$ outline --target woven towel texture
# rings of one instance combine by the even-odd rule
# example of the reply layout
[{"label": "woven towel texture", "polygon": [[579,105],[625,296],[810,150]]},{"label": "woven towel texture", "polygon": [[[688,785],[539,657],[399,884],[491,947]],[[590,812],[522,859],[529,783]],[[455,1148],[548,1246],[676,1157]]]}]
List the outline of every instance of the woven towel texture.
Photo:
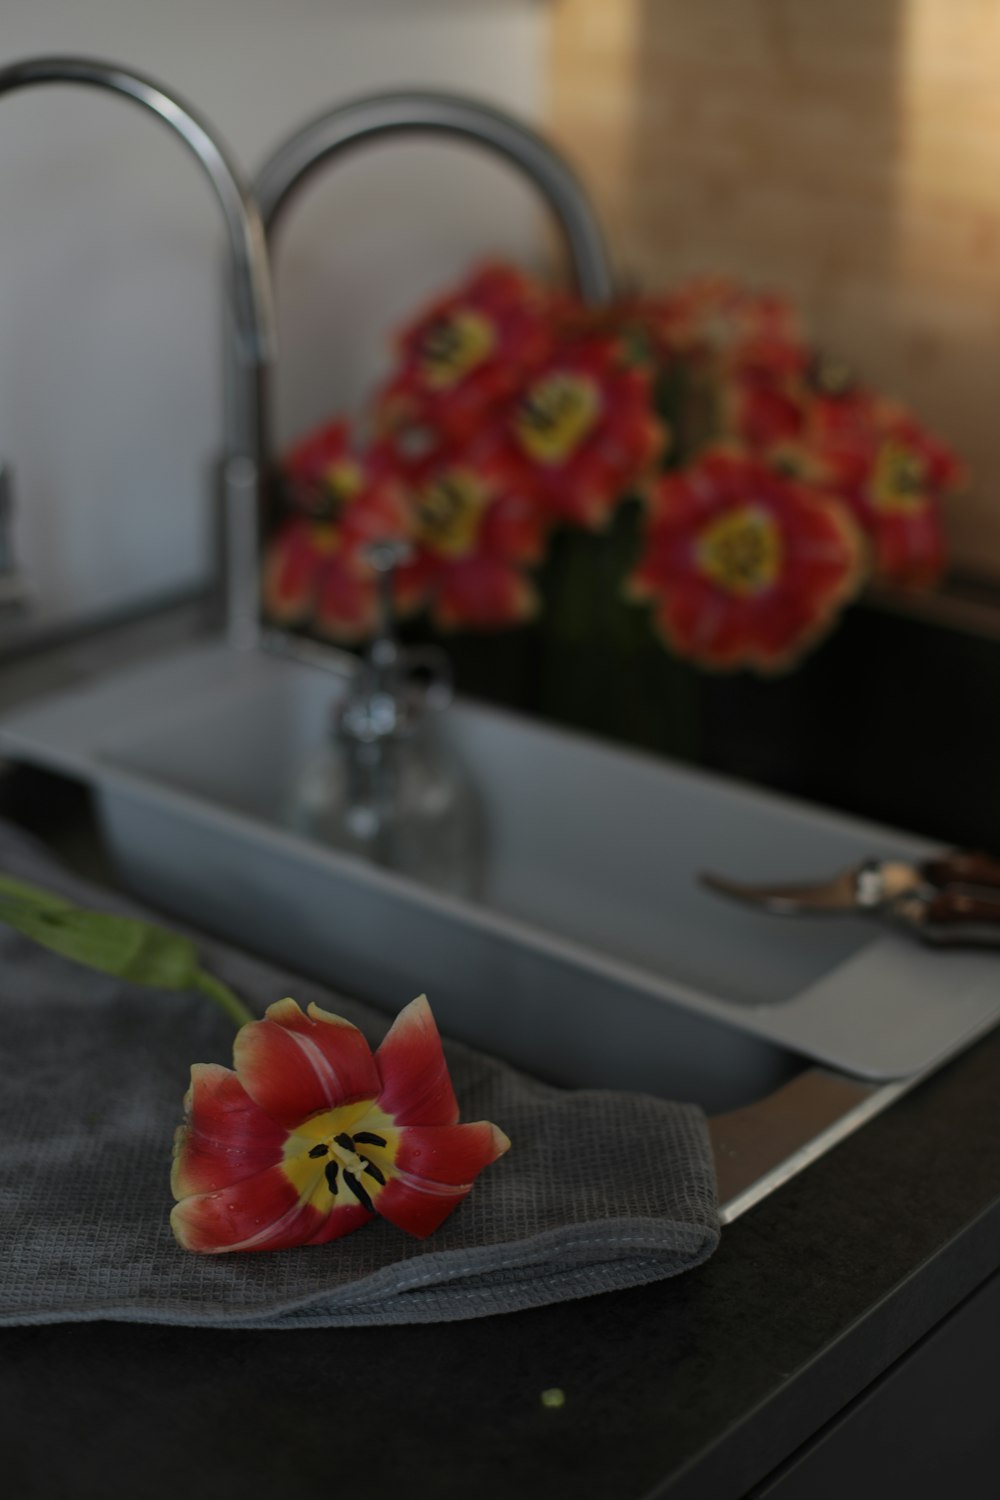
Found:
[{"label": "woven towel texture", "polygon": [[[514,1144],[506,1157],[482,1174],[472,1194],[433,1237],[417,1242],[381,1219],[330,1245],[271,1253],[198,1257],[177,1248],[168,1226],[171,1143],[192,1061],[231,1062],[232,1027],[205,998],[146,990],[88,972],[0,928],[0,1324],[109,1319],[208,1326],[280,1328],[435,1322],[497,1314],[639,1285],[682,1272],[707,1259],[719,1240],[716,1192],[706,1121],[699,1108],[628,1093],[557,1090],[456,1043],[446,1048],[464,1120],[490,1119],[507,1132]],[[374,1047],[392,1018],[212,940],[199,938],[201,959],[259,1012],[283,995],[318,1003],[358,1024]],[[72,877],[22,832],[0,825],[0,871],[58,890],[84,906],[150,916],[139,907]]]}]

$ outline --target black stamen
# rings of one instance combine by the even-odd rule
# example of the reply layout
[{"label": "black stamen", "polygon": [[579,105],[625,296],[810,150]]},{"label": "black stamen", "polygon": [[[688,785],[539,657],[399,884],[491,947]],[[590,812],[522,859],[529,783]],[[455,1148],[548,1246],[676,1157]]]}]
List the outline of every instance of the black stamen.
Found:
[{"label": "black stamen", "polygon": [[361,1157],[365,1164],[364,1170],[367,1174],[372,1176],[380,1185],[385,1185],[385,1177],[381,1170],[368,1159]]},{"label": "black stamen", "polygon": [[344,1170],[344,1181],[361,1204],[370,1212],[374,1212],[374,1206],[370,1197],[367,1192],[350,1172]]},{"label": "black stamen", "polygon": [[318,1158],[326,1155],[329,1149],[327,1145],[320,1143],[309,1150],[308,1154],[310,1158]]},{"label": "black stamen", "polygon": [[341,1146],[344,1150],[353,1152],[354,1148],[354,1143],[350,1135],[346,1132],[342,1132],[334,1138],[336,1143]]},{"label": "black stamen", "polygon": [[354,1142],[359,1143],[368,1144],[384,1148],[387,1144],[385,1138],[371,1132],[364,1131],[357,1133],[354,1137]]},{"label": "black stamen", "polygon": [[[337,1190],[337,1180],[339,1168],[339,1163],[335,1160],[331,1160],[326,1164],[325,1171],[326,1181],[331,1195],[336,1196]],[[345,1181],[348,1175],[345,1172]]]}]

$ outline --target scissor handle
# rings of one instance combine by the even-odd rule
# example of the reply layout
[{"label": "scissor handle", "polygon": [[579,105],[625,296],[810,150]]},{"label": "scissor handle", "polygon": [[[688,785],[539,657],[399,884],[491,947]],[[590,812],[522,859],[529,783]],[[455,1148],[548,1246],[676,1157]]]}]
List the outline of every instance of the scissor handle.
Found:
[{"label": "scissor handle", "polygon": [[901,897],[889,905],[886,915],[908,928],[926,943],[936,946],[974,946],[1000,948],[1000,894],[994,899],[954,888],[927,895],[912,893]]},{"label": "scissor handle", "polygon": [[963,925],[971,922],[995,924],[1000,931],[1000,899],[988,899],[974,896],[967,893],[948,890],[939,892],[927,900],[924,907],[926,922],[936,925]]},{"label": "scissor handle", "polygon": [[920,867],[920,873],[927,882],[937,888],[947,887],[956,885],[1000,890],[1000,860],[980,852],[958,850],[937,858],[923,862]]}]

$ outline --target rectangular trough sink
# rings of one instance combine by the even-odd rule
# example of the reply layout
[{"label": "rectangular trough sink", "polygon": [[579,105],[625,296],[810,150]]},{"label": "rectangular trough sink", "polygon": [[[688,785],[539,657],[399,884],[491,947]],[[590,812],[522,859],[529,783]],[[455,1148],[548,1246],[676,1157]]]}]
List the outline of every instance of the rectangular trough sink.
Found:
[{"label": "rectangular trough sink", "polygon": [[[447,731],[473,775],[486,813],[487,857],[481,900],[460,901],[315,844],[282,826],[282,810],[295,769],[320,745],[343,675],[278,657],[207,645],[21,709],[0,722],[0,749],[8,757],[69,774],[92,785],[109,845],[125,884],[157,906],[393,1011],[425,989],[443,1030],[559,1084],[636,1089],[699,1102],[713,1115],[726,1218],[746,1206],[993,1024],[1000,1008],[997,959],[985,953],[934,953],[861,921],[779,921],[724,903],[699,889],[694,876],[707,867],[750,879],[787,878],[831,871],[872,854],[919,856],[929,851],[920,841],[477,706],[459,704],[448,715]],[[739,1147],[748,1105],[759,1122],[752,1154]]]}]

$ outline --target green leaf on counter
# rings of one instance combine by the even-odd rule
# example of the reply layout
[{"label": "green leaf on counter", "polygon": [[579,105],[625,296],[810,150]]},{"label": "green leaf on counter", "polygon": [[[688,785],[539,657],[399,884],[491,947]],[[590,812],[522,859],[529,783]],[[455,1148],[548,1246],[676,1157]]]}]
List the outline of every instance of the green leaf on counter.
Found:
[{"label": "green leaf on counter", "polygon": [[225,984],[201,970],[194,944],[189,939],[135,918],[81,909],[53,893],[0,874],[0,921],[41,946],[86,967],[136,984],[170,990],[197,990],[213,999],[239,1027],[254,1018]]},{"label": "green leaf on counter", "polygon": [[59,911],[74,910],[73,904],[55,893],[26,883],[4,874],[0,874],[0,898],[9,897],[20,903],[33,906],[39,910]]},{"label": "green leaf on counter", "polygon": [[135,983],[169,989],[192,988],[199,968],[193,943],[134,919],[62,906],[43,906],[7,897],[0,892],[0,920],[39,944],[85,966]]}]

